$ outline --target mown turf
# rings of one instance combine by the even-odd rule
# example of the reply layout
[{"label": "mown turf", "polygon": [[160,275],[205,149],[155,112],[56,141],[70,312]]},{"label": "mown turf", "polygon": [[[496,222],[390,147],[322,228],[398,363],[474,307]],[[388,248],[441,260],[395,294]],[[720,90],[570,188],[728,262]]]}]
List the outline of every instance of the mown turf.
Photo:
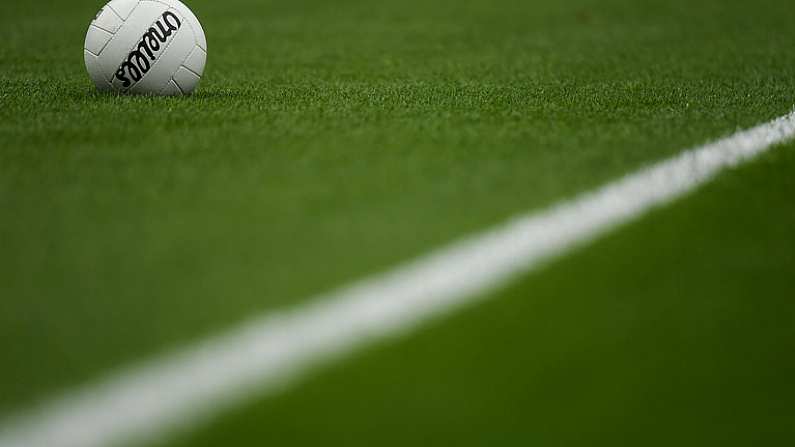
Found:
[{"label": "mown turf", "polygon": [[[761,0],[752,7],[741,1],[540,0],[535,2],[485,1],[290,1],[196,0],[189,3],[205,24],[210,47],[209,65],[199,94],[191,98],[161,99],[104,96],[93,93],[83,67],[81,46],[87,25],[101,5],[89,0],[1,3],[0,8],[0,218],[0,414],[97,376],[118,365],[168,349],[236,323],[256,312],[293,305],[312,294],[381,269],[512,215],[571,195],[682,149],[787,112],[795,104],[792,6],[785,0]],[[650,254],[639,243],[626,253],[642,260]]]},{"label": "mown turf", "polygon": [[790,445],[795,439],[795,357],[795,304],[792,292],[795,288],[795,205],[795,144],[791,144],[736,172],[728,173],[702,191],[669,208],[662,209],[530,277],[484,303],[399,342],[391,342],[318,374],[296,390],[230,414],[211,426],[168,446],[287,445],[404,446],[408,445],[707,446]]}]

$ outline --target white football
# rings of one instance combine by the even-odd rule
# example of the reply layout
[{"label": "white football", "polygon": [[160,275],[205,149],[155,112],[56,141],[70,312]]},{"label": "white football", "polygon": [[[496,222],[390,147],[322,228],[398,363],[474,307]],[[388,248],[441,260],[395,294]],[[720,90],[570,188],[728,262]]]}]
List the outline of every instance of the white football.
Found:
[{"label": "white football", "polygon": [[90,77],[100,91],[113,91],[123,93],[151,95],[186,95],[195,91],[203,74],[207,56],[206,38],[200,22],[188,7],[178,0],[111,0],[97,15],[89,27],[84,46],[85,63]]}]

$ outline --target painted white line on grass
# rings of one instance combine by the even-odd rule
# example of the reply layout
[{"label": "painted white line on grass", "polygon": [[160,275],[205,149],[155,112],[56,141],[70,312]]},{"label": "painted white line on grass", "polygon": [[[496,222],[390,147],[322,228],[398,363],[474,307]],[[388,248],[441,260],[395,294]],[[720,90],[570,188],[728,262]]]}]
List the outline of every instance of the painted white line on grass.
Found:
[{"label": "painted white line on grass", "polygon": [[267,315],[177,352],[132,367],[99,383],[89,384],[0,425],[0,447],[98,447],[149,442],[198,425],[226,409],[279,390],[312,366],[384,337],[402,334],[428,319],[453,310],[545,262],[699,186],[724,169],[743,162],[795,135],[795,113],[681,154],[551,208],[518,217],[502,225],[432,253],[417,260],[324,296],[319,296],[290,311]]}]

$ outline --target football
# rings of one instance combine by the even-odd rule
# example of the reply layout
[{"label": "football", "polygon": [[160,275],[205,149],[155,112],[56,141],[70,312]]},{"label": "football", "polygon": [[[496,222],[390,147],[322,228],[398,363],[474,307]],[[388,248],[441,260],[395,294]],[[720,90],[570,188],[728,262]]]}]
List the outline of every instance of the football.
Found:
[{"label": "football", "polygon": [[171,96],[191,94],[195,91],[203,74],[207,57],[207,42],[202,26],[191,10],[179,0],[112,0],[103,7],[91,23],[85,39],[84,56],[88,74],[98,90],[130,94]]}]

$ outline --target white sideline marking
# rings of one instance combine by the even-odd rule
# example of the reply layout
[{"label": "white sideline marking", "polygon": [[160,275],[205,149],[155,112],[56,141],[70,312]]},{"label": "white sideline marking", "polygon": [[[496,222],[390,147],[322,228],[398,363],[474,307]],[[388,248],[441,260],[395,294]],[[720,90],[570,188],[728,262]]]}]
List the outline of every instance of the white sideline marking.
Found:
[{"label": "white sideline marking", "polygon": [[195,427],[228,408],[274,392],[317,363],[351,351],[374,340],[408,331],[427,319],[453,310],[545,262],[701,185],[722,170],[741,163],[795,135],[795,113],[710,144],[684,152],[607,185],[541,211],[524,215],[399,267],[324,296],[317,297],[293,310],[270,314],[176,352],[130,368],[104,380],[73,391],[0,425],[0,447],[103,447],[158,440],[186,428]]}]

